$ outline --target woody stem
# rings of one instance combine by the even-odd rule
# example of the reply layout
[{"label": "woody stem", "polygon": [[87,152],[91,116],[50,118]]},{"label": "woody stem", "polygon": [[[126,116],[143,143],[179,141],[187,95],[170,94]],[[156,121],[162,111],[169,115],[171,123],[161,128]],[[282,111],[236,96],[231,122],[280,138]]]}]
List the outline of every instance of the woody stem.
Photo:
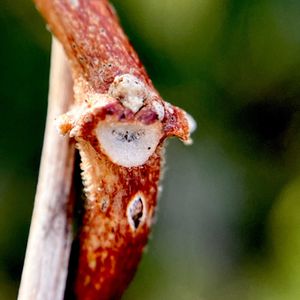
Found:
[{"label": "woody stem", "polygon": [[59,300],[63,299],[67,275],[69,258],[72,240],[71,212],[72,208],[72,183],[74,160],[74,145],[69,141],[58,134],[54,124],[55,117],[67,111],[73,101],[73,84],[67,60],[63,48],[57,40],[53,39],[51,59],[50,84],[49,91],[47,121],[37,189],[29,237],[21,282],[18,298],[20,300],[33,300],[37,299],[50,300]]}]

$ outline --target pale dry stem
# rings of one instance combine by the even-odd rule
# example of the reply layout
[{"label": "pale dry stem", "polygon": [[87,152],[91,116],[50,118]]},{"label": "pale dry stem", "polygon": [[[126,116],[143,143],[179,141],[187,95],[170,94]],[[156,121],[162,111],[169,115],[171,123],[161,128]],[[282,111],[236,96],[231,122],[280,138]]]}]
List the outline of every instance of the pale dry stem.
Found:
[{"label": "pale dry stem", "polygon": [[74,145],[67,139],[59,135],[54,125],[55,118],[68,110],[73,101],[73,84],[68,62],[61,44],[55,39],[53,39],[51,59],[50,85],[49,90],[47,121],[37,189],[28,243],[20,288],[18,298],[20,300],[59,300],[63,299],[68,269],[68,265],[72,239],[72,229],[69,209],[72,201],[72,188],[74,160]]}]

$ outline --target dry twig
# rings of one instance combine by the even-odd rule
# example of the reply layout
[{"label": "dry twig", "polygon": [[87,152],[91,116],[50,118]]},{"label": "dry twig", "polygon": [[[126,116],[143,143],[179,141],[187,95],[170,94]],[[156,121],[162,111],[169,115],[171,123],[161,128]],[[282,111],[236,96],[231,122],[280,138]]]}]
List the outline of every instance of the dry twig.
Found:
[{"label": "dry twig", "polygon": [[51,68],[47,120],[39,178],[26,254],[18,300],[32,300],[36,299],[51,300],[58,300],[63,299],[67,274],[70,251],[72,240],[72,232],[70,216],[71,200],[72,197],[71,193],[74,159],[74,145],[59,135],[54,125],[54,119],[59,115],[67,111],[73,100],[73,85],[68,63],[63,48],[57,40],[53,38],[51,61]]}]

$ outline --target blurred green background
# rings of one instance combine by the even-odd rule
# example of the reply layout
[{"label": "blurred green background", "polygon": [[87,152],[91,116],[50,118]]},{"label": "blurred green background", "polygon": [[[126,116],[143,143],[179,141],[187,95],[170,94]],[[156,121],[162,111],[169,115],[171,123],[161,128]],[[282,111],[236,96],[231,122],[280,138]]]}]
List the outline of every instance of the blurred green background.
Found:
[{"label": "blurred green background", "polygon": [[[157,223],[150,243],[135,279],[123,298],[130,300],[145,299],[203,300],[232,299],[271,300],[300,299],[300,2],[296,0],[144,0],[115,0],[114,3],[126,31],[160,92],[165,99],[185,109],[194,116],[198,124],[193,146],[187,147],[174,140],[169,143],[167,154],[167,166]],[[0,4],[1,52],[0,95],[1,99],[0,140],[0,300],[15,299],[21,274],[38,173],[46,112],[49,65],[50,35],[31,1],[19,0],[2,0]]]}]

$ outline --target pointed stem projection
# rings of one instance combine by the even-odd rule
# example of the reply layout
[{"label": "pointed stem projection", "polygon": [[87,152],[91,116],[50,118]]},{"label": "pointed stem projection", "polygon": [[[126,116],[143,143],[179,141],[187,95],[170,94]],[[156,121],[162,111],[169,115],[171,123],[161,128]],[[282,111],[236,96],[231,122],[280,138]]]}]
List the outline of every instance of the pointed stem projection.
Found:
[{"label": "pointed stem projection", "polygon": [[38,183],[26,255],[18,298],[20,300],[33,300],[37,299],[50,300],[59,300],[63,299],[67,274],[70,251],[72,240],[72,226],[71,222],[72,208],[72,183],[74,159],[74,145],[67,140],[58,135],[54,123],[54,119],[59,115],[67,111],[73,101],[73,85],[68,62],[63,49],[59,42],[53,38],[51,61],[51,67],[47,121]]}]

